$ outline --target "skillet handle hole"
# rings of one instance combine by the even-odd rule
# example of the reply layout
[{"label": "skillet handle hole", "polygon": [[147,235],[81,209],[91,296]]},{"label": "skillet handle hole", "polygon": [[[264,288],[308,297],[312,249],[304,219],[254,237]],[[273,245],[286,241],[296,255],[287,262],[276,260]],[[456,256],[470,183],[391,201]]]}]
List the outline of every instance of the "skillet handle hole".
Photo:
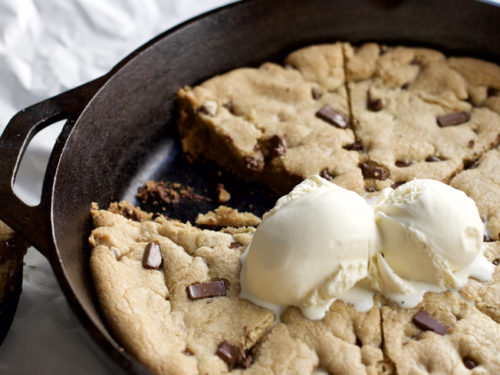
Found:
[{"label": "skillet handle hole", "polygon": [[61,120],[44,128],[35,135],[28,145],[19,165],[13,187],[14,194],[27,205],[32,207],[40,204],[42,191],[43,181],[50,156],[52,150],[58,137],[61,132],[66,120]]}]

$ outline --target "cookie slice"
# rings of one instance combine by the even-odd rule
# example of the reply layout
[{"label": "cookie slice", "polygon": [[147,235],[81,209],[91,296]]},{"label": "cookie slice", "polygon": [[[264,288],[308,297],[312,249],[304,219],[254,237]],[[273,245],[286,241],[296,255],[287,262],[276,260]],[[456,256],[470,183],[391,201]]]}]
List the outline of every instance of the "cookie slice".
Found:
[{"label": "cookie slice", "polygon": [[386,361],[382,349],[382,341],[380,312],[377,299],[373,307],[367,312],[358,312],[350,305],[338,300],[333,303],[323,319],[319,321],[312,321],[304,318],[297,308],[289,307],[282,315],[282,322],[286,324],[291,336],[302,341],[318,355],[318,368],[331,374],[392,374],[392,367],[390,362]]},{"label": "cookie slice", "polygon": [[424,300],[416,308],[404,309],[394,305],[384,306],[382,310],[382,322],[384,342],[384,350],[389,359],[394,363],[397,374],[403,375],[408,374],[467,374],[472,373],[483,374],[494,374],[500,372],[500,358],[498,354],[498,342],[500,342],[500,325],[452,292],[438,294],[428,293],[424,296]]},{"label": "cookie slice", "polygon": [[474,200],[479,210],[481,217],[486,224],[486,228],[488,232],[488,237],[495,240],[500,240],[500,149],[497,148],[486,153],[474,164],[468,169],[461,172],[451,180],[450,185],[465,192],[470,197]]},{"label": "cookie slice", "polygon": [[496,88],[500,82],[500,66],[476,60],[483,76],[479,81],[470,75],[469,58],[447,58],[438,51],[420,48],[396,47],[382,47],[372,43],[355,48],[345,44],[346,72],[351,104],[354,131],[363,151],[361,168],[369,186],[379,189],[394,184],[399,184],[415,178],[432,178],[446,182],[466,165],[470,164],[500,141],[500,117],[486,97],[487,90],[486,81]]},{"label": "cookie slice", "polygon": [[285,60],[286,67],[267,62],[258,68],[241,68],[211,79],[194,88],[186,87],[178,91],[179,117],[179,128],[183,149],[191,159],[202,157],[214,160],[220,165],[235,172],[245,179],[258,180],[267,184],[280,193],[285,193],[307,176],[321,173],[326,177],[345,187],[358,191],[362,191],[362,177],[358,166],[359,158],[357,153],[345,149],[354,143],[354,134],[350,128],[349,107],[344,80],[343,58],[341,43],[309,47],[290,54]]},{"label": "cookie slice", "polygon": [[22,279],[23,259],[27,249],[27,245],[22,238],[18,236],[4,223],[0,221],[0,344],[4,340],[14,316],[21,291]]},{"label": "cookie slice", "polygon": [[250,365],[242,360],[252,361],[249,356],[231,364],[223,349],[233,348],[244,356],[260,339],[270,327],[274,319],[273,313],[238,298],[239,292],[239,258],[249,236],[201,230],[190,225],[168,220],[162,216],[152,220],[135,221],[115,212],[100,210],[94,207],[92,211],[95,228],[89,240],[93,247],[90,264],[95,287],[104,314],[111,328],[121,343],[155,374],[191,374],[198,373],[217,374],[224,373],[234,366]]},{"label": "cookie slice", "polygon": [[470,278],[467,284],[460,292],[466,299],[473,302],[475,307],[498,323],[500,325],[500,268],[499,264],[500,260],[500,241],[490,242],[485,244],[485,249],[484,254],[487,259],[493,263],[496,267],[491,281],[487,282],[480,282]]},{"label": "cookie slice", "polygon": [[318,365],[319,361],[316,352],[303,341],[292,336],[287,326],[282,323],[277,323],[269,333],[262,339],[262,343],[255,349],[255,362],[247,369],[233,372],[242,375],[257,375],[264,374],[268,375],[287,374],[294,375],[313,374]]}]

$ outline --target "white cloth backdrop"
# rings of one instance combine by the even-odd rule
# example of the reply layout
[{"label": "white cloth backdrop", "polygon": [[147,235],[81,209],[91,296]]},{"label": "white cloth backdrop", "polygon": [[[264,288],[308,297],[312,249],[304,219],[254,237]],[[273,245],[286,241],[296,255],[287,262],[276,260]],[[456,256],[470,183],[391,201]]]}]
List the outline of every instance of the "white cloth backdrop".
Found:
[{"label": "white cloth backdrop", "polygon": [[[226,0],[0,0],[0,133],[8,121],[18,110],[97,77],[105,73],[130,52],[159,33],[193,16],[230,2]],[[119,373],[114,364],[107,360],[82,327],[65,300],[48,263],[36,250],[30,249],[25,259],[23,290],[15,320],[4,343],[0,348],[0,374],[6,375],[51,374],[55,375],[64,374],[80,375],[87,374],[103,375]],[[42,132],[31,144],[23,161],[22,169],[16,183],[16,191],[27,201],[33,203],[37,202],[41,184],[41,178],[53,141],[62,126],[53,126]]]}]

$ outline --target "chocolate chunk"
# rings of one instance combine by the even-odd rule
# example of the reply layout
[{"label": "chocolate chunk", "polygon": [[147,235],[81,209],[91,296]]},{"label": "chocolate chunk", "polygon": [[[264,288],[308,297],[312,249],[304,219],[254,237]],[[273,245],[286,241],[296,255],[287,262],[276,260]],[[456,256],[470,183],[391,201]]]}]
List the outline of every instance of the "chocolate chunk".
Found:
[{"label": "chocolate chunk", "polygon": [[229,370],[231,370],[236,367],[245,369],[249,367],[252,363],[253,359],[251,355],[246,353],[241,347],[231,344],[224,340],[218,347],[216,353],[227,365]]},{"label": "chocolate chunk", "polygon": [[143,267],[147,269],[159,269],[162,263],[162,256],[160,248],[158,244],[150,242],[146,246],[142,262]]},{"label": "chocolate chunk", "polygon": [[225,103],[224,102],[223,107],[225,107],[230,113],[234,114],[234,106],[232,101],[229,101]]},{"label": "chocolate chunk", "polygon": [[287,144],[286,139],[278,135],[275,135],[270,138],[269,137],[268,143],[270,152],[273,157],[280,156],[284,155],[286,153],[287,149]]},{"label": "chocolate chunk", "polygon": [[394,182],[391,186],[391,188],[395,189],[400,186],[406,183],[405,181],[397,181],[399,182]]},{"label": "chocolate chunk", "polygon": [[316,112],[316,116],[321,119],[337,127],[342,128],[346,128],[348,123],[347,119],[345,117],[341,112],[337,111],[328,105],[324,105],[323,107]]},{"label": "chocolate chunk", "polygon": [[463,360],[464,366],[468,369],[472,369],[476,367],[477,365],[477,363],[472,359],[468,357],[465,357]]},{"label": "chocolate chunk", "polygon": [[312,88],[311,92],[313,99],[317,100],[321,98],[322,96],[322,95],[316,88]]},{"label": "chocolate chunk", "polygon": [[496,266],[499,265],[500,261],[500,259],[496,258],[498,259],[496,259],[491,263]]},{"label": "chocolate chunk", "polygon": [[235,241],[234,243],[233,241],[230,245],[231,250],[232,249],[241,247],[244,245],[240,243],[241,242]]},{"label": "chocolate chunk", "polygon": [[122,211],[123,215],[127,218],[138,222],[142,221],[135,209],[129,208],[124,208]]},{"label": "chocolate chunk", "polygon": [[410,162],[402,161],[399,160],[395,162],[395,165],[398,167],[402,168],[410,166],[412,164],[411,160]]},{"label": "chocolate chunk", "polygon": [[453,126],[468,122],[470,119],[470,114],[466,112],[456,112],[454,113],[453,113],[437,117],[437,121],[438,125],[442,127]]},{"label": "chocolate chunk", "polygon": [[224,203],[230,200],[231,196],[231,194],[224,188],[224,184],[219,183],[217,186],[216,191],[217,196],[220,203]]},{"label": "chocolate chunk", "polygon": [[367,93],[367,108],[371,111],[377,112],[383,109],[383,104],[382,99],[378,98],[373,98],[371,94],[371,90],[368,90]]},{"label": "chocolate chunk", "polygon": [[490,233],[484,232],[483,239],[484,242],[493,242],[493,238],[488,234]]},{"label": "chocolate chunk", "polygon": [[216,353],[227,365],[229,370],[232,370],[237,363],[239,359],[243,356],[243,351],[240,347],[233,345],[229,344],[229,343],[225,341],[220,343],[217,349]]},{"label": "chocolate chunk", "polygon": [[475,141],[473,140],[469,140],[467,146],[470,150],[471,149],[474,147],[475,143]]},{"label": "chocolate chunk", "polygon": [[408,89],[409,85],[409,83],[406,83],[402,85],[401,88],[401,89],[406,90]]},{"label": "chocolate chunk", "polygon": [[224,296],[226,295],[226,288],[225,284],[223,280],[218,280],[202,283],[195,283],[187,287],[187,291],[189,299],[194,300],[213,297]]},{"label": "chocolate chunk", "polygon": [[390,174],[389,170],[370,161],[371,162],[363,162],[359,164],[360,169],[361,168],[363,176],[366,178],[372,178],[380,180],[384,180],[388,178]]},{"label": "chocolate chunk", "polygon": [[263,169],[264,165],[264,161],[261,159],[255,158],[247,154],[244,158],[245,165],[247,169],[257,172],[261,172]]},{"label": "chocolate chunk", "polygon": [[428,156],[425,160],[427,162],[438,162],[443,160],[439,158],[439,157],[431,155],[432,156]]},{"label": "chocolate chunk", "polygon": [[436,333],[440,335],[445,335],[448,331],[450,329],[425,311],[424,310],[420,310],[413,316],[412,320],[415,325],[424,330],[431,330]]},{"label": "chocolate chunk", "polygon": [[375,192],[376,190],[376,188],[371,186],[367,186],[369,187],[365,187],[365,191],[368,192]]},{"label": "chocolate chunk", "polygon": [[360,141],[356,141],[352,143],[347,145],[343,146],[344,149],[351,151],[359,151],[363,149],[362,144]]},{"label": "chocolate chunk", "polygon": [[320,176],[321,177],[329,181],[333,180],[334,176],[333,175],[329,173],[327,168],[326,168],[322,170],[321,169]]}]

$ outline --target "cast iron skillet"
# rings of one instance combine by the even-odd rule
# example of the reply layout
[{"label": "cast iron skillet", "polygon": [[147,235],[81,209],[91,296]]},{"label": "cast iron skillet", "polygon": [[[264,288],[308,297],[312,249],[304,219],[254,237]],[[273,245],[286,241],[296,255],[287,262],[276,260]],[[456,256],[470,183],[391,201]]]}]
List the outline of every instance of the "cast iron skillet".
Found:
[{"label": "cast iron skillet", "polygon": [[[469,0],[409,0],[387,6],[388,1],[316,0],[253,0],[228,6],[198,17],[162,34],[134,52],[105,76],[20,111],[10,122],[0,140],[0,194],[2,202],[1,218],[32,243],[48,258],[67,299],[82,323],[105,352],[130,373],[143,374],[149,373],[120,347],[106,327],[100,314],[89,276],[87,239],[90,229],[89,209],[92,201],[105,208],[110,201],[124,199],[134,200],[136,188],[149,178],[177,179],[200,187],[211,187],[218,179],[210,168],[194,168],[182,162],[175,134],[175,93],[179,87],[188,84],[193,85],[209,77],[236,67],[257,65],[266,60],[280,60],[287,52],[307,44],[347,40],[356,43],[373,40],[390,44],[400,43],[435,47],[456,55],[463,54],[482,57],[496,62],[500,61],[500,8]],[[41,204],[29,208],[13,193],[12,188],[19,162],[30,139],[45,126],[62,119],[68,120],[53,150],[44,181]],[[248,199],[246,185],[235,182],[232,203],[236,207],[248,208],[252,202],[254,211],[261,212],[273,204],[273,199],[264,194]],[[176,217],[189,218],[196,209],[187,205],[181,210],[166,212]]]}]

